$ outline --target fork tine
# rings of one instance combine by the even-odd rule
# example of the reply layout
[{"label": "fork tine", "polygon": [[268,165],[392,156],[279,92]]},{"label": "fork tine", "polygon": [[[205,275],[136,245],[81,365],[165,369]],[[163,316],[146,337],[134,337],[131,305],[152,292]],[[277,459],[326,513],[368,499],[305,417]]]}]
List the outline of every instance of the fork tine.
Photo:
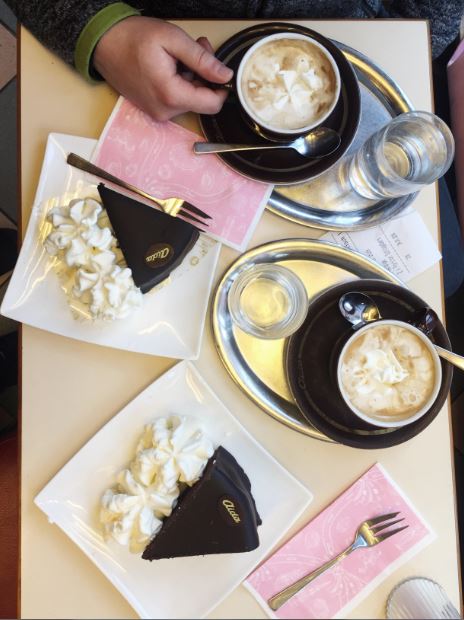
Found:
[{"label": "fork tine", "polygon": [[208,223],[192,215],[186,211],[182,209],[180,209],[174,216],[174,217],[178,216],[182,216],[184,218],[200,224],[207,227]]},{"label": "fork tine", "polygon": [[385,523],[382,523],[376,526],[370,528],[370,529],[373,533],[377,535],[378,534],[382,531],[386,529],[403,521],[404,521],[404,518],[403,518],[393,521],[389,521]]},{"label": "fork tine", "polygon": [[194,205],[184,200],[181,206],[185,210],[205,219],[212,219],[211,215],[203,211]]},{"label": "fork tine", "polygon": [[406,526],[387,532],[384,533],[377,536],[376,537],[379,543],[402,531],[408,528],[409,527],[407,524]]},{"label": "fork tine", "polygon": [[396,513],[392,513],[380,516],[366,521],[367,525],[370,527],[388,520],[394,518],[400,514],[399,512],[394,512]]}]

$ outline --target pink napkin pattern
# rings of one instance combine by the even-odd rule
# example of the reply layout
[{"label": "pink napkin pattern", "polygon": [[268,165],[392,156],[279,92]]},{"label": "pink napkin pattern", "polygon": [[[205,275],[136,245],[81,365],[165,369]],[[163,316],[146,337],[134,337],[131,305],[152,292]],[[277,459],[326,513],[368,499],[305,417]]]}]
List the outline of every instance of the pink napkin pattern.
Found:
[{"label": "pink napkin pattern", "polygon": [[212,216],[208,228],[208,235],[240,251],[244,251],[255,228],[272,191],[271,186],[245,178],[227,166],[215,155],[194,155],[192,143],[204,139],[172,122],[156,122],[121,96],[118,101],[102,133],[93,158],[94,163],[109,172],[158,198],[178,197],[188,201]]},{"label": "pink napkin pattern", "polygon": [[455,140],[455,158],[456,180],[458,199],[458,206],[461,228],[464,235],[464,116],[463,112],[464,108],[464,39],[459,45],[449,62],[447,68],[451,118],[452,124],[452,129]]},{"label": "pink napkin pattern", "polygon": [[[272,618],[303,619],[344,617],[391,572],[436,538],[432,531],[380,464],[376,464],[249,576],[245,585]],[[399,511],[409,528],[374,547],[356,550],[349,556],[317,578],[274,613],[266,603],[269,598],[337,555],[351,544],[359,524],[370,518]]]}]

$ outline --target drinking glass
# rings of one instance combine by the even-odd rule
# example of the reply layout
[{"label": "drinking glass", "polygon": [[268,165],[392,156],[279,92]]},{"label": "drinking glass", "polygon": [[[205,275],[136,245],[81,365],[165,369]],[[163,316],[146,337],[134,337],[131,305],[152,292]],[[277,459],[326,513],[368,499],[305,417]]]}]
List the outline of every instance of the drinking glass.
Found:
[{"label": "drinking glass", "polygon": [[280,265],[270,263],[250,266],[238,274],[231,286],[228,297],[228,306],[233,321],[245,332],[260,338],[269,339],[278,339],[287,337],[299,328],[306,317],[308,306],[308,297],[304,284],[294,272]]},{"label": "drinking glass", "polygon": [[362,209],[383,200],[391,199],[419,191],[445,174],[452,162],[454,154],[454,140],[450,129],[441,119],[432,113],[421,111],[414,111],[401,114],[371,136],[366,141],[355,153],[347,155],[336,165],[329,170],[323,180],[324,192],[320,197],[320,203],[325,202],[327,208],[343,211]]},{"label": "drinking glass", "polygon": [[441,619],[458,619],[462,617],[451,602],[446,593],[440,585],[430,579],[415,577],[406,580],[398,584],[393,590],[388,598],[386,610],[386,617],[390,620],[397,620],[422,619],[426,620]]}]

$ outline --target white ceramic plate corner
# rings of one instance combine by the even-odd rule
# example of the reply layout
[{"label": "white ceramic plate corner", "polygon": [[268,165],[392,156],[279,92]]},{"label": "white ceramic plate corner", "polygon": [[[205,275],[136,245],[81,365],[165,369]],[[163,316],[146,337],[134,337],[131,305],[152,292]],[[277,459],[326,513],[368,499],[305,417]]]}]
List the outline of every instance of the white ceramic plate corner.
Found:
[{"label": "white ceramic plate corner", "polygon": [[168,285],[156,290],[145,296],[143,307],[125,320],[107,322],[101,321],[90,322],[75,319],[56,275],[51,268],[51,261],[38,237],[47,202],[52,198],[68,200],[89,182],[95,183],[96,179],[66,164],[66,157],[69,152],[74,152],[89,160],[96,145],[96,140],[51,132],[48,139],[40,178],[26,233],[19,257],[0,310],[1,314],[22,323],[72,338],[100,345],[142,353],[182,359],[197,359],[200,350],[207,306],[221,245],[209,240],[207,251],[198,250],[198,259],[193,267],[179,277],[173,277]]},{"label": "white ceramic plate corner", "polygon": [[[128,601],[142,618],[199,618],[205,616],[242,582],[266,556],[311,502],[312,494],[277,462],[248,432],[226,408],[190,362],[180,362],[142,392],[103,427],[57,474],[35,498],[37,506],[73,540]],[[115,474],[130,462],[134,447],[144,425],[156,418],[174,413],[195,417],[217,446],[221,444],[233,454],[250,478],[254,497],[263,523],[259,528],[260,546],[250,553],[206,556],[147,562],[113,542],[107,543],[103,540],[97,518],[99,500],[103,491],[114,483]],[[182,596],[178,595],[182,583]]]}]

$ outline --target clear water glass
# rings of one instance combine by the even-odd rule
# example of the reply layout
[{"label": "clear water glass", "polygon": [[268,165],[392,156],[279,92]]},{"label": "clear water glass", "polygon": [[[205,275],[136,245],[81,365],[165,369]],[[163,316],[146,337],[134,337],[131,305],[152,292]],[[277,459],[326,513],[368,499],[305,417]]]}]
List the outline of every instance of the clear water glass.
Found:
[{"label": "clear water glass", "polygon": [[417,192],[444,175],[451,165],[454,155],[454,141],[450,128],[437,116],[429,112],[415,111],[402,114],[396,117],[384,127],[368,138],[358,151],[345,157],[327,173],[327,178],[323,180],[329,187],[326,192],[326,203],[330,203],[331,207],[342,211],[362,209],[383,200],[394,198]]},{"label": "clear water glass", "polygon": [[267,339],[276,339],[288,337],[300,327],[306,316],[308,308],[308,298],[305,286],[298,276],[288,268],[272,263],[254,265],[247,268],[237,275],[229,290],[228,305],[232,320],[245,332],[257,337]]},{"label": "clear water glass", "polygon": [[393,590],[388,598],[386,610],[386,617],[391,620],[428,619],[458,619],[462,617],[451,602],[446,593],[441,586],[432,580],[426,578],[414,577],[406,580],[398,584]]}]

